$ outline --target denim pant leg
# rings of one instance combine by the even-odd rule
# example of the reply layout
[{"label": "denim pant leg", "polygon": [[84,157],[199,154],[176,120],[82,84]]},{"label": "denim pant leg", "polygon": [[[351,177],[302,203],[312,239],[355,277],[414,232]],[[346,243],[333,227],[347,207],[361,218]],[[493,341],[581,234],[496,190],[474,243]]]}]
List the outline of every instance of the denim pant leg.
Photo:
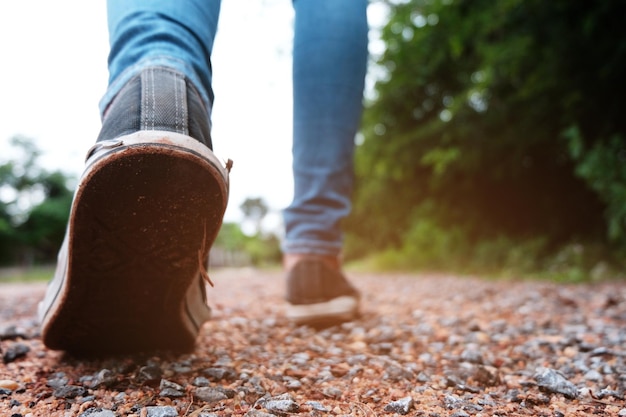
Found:
[{"label": "denim pant leg", "polygon": [[293,142],[294,199],[283,214],[286,230],[286,237],[282,248],[285,253],[336,255],[341,251],[342,241],[340,222],[350,211],[353,182],[353,163],[354,141],[361,117],[364,84],[367,62],[368,27],[366,14],[367,0],[295,0],[295,31],[293,61],[294,105]]},{"label": "denim pant leg", "polygon": [[188,77],[199,91],[210,113],[213,100],[211,81],[212,75],[210,58],[218,22],[221,0],[108,0],[107,7],[109,38],[111,48],[108,61],[109,73],[109,88],[100,103],[101,115],[106,110],[107,106],[127,81],[147,67],[154,66],[164,66],[180,71]]}]

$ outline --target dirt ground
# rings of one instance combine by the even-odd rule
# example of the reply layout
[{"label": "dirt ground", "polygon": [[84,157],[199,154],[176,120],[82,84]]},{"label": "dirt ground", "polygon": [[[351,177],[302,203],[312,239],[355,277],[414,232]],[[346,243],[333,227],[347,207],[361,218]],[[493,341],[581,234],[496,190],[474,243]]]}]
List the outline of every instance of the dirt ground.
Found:
[{"label": "dirt ground", "polygon": [[45,349],[40,340],[34,311],[46,284],[0,284],[0,416],[162,417],[175,416],[392,416],[397,415],[420,416],[626,416],[626,281],[578,285],[561,285],[531,281],[491,281],[474,278],[436,275],[391,275],[349,274],[363,294],[362,316],[354,322],[322,330],[292,325],[283,318],[283,282],[280,272],[241,269],[213,271],[215,286],[208,291],[215,318],[204,327],[195,353],[178,356],[155,354],[85,361]]}]

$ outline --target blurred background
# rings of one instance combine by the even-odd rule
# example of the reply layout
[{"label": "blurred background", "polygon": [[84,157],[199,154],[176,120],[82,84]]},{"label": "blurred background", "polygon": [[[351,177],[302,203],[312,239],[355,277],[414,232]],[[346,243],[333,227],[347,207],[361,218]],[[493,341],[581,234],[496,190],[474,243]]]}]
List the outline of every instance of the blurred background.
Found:
[{"label": "blurred background", "polygon": [[[588,2],[525,0],[371,0],[368,10],[371,56],[365,95],[365,113],[357,142],[354,211],[344,224],[346,239],[344,258],[352,267],[371,270],[438,271],[511,277],[540,277],[571,282],[623,277],[626,248],[626,120],[624,112],[626,61],[626,1],[610,0]],[[104,2],[26,0],[0,4],[0,48],[3,58],[0,83],[0,263],[5,267],[27,268],[52,264],[64,232],[73,188],[82,169],[84,154],[96,137],[100,126],[97,104],[106,87],[108,46]],[[293,11],[289,0],[222,0],[222,14],[213,57],[216,100],[212,119],[217,156],[234,159],[230,208],[212,254],[214,265],[273,265],[279,262],[280,212],[291,200],[291,44]]]}]

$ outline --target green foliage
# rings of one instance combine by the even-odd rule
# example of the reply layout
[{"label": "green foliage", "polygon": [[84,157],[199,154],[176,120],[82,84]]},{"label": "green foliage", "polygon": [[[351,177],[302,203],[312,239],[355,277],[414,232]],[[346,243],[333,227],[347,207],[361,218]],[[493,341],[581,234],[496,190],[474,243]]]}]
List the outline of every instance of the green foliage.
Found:
[{"label": "green foliage", "polygon": [[[502,266],[514,261],[517,245],[527,246],[528,255],[539,259],[528,263],[537,266],[571,242],[602,242],[607,231],[617,241],[626,234],[623,152],[626,125],[620,111],[626,91],[626,28],[623,24],[626,2],[615,0],[588,2],[525,0],[412,0],[390,4],[390,19],[381,32],[387,48],[377,63],[383,74],[376,84],[374,98],[366,107],[363,123],[364,140],[356,155],[357,184],[353,214],[346,224],[348,257],[357,257],[378,251],[389,251],[435,267],[446,265],[452,257],[468,265],[487,254]],[[580,133],[578,143],[563,133],[575,125]]]},{"label": "green foliage", "polygon": [[257,234],[250,236],[245,234],[238,223],[227,222],[223,224],[221,229],[213,245],[213,251],[221,251],[225,258],[222,263],[226,265],[236,266],[247,265],[251,264],[256,266],[279,263],[281,259],[280,243],[277,237],[272,234],[265,235]]},{"label": "green foliage", "polygon": [[608,237],[622,246],[626,246],[626,142],[622,136],[615,135],[605,140],[598,140],[586,151],[580,130],[576,127],[566,130],[564,135],[569,141],[570,155],[578,162],[575,171],[578,176],[584,179],[591,189],[593,189],[605,204],[606,208],[606,217],[608,225]]},{"label": "green foliage", "polygon": [[30,263],[34,261],[53,261],[62,242],[69,214],[73,192],[68,185],[71,178],[59,171],[49,172],[40,167],[38,163],[40,152],[32,140],[22,137],[14,137],[10,142],[15,154],[13,158],[0,162],[0,263]]}]

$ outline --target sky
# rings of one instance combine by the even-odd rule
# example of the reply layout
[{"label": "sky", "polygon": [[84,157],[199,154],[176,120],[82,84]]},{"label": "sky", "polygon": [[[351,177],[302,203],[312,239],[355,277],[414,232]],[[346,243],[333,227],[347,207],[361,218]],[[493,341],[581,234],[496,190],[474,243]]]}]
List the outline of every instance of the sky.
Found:
[{"label": "sky", "polygon": [[[109,51],[105,1],[63,0],[21,0],[0,3],[0,54],[2,61],[0,68],[0,162],[8,156],[8,139],[16,135],[32,138],[43,152],[41,162],[46,169],[59,169],[77,178],[83,170],[85,153],[94,142],[101,125],[97,104],[106,90],[108,75],[106,62]],[[248,197],[262,197],[273,211],[270,221],[279,222],[279,211],[291,202],[293,183],[291,177],[291,50],[293,31],[293,11],[290,0],[223,0],[220,19],[212,57],[215,98],[212,117],[214,151],[219,158],[233,160],[229,206],[225,217],[225,221],[241,221],[242,214],[238,207]],[[367,9],[371,25],[381,24],[384,13],[375,3]],[[380,48],[370,35],[370,49]]]}]

